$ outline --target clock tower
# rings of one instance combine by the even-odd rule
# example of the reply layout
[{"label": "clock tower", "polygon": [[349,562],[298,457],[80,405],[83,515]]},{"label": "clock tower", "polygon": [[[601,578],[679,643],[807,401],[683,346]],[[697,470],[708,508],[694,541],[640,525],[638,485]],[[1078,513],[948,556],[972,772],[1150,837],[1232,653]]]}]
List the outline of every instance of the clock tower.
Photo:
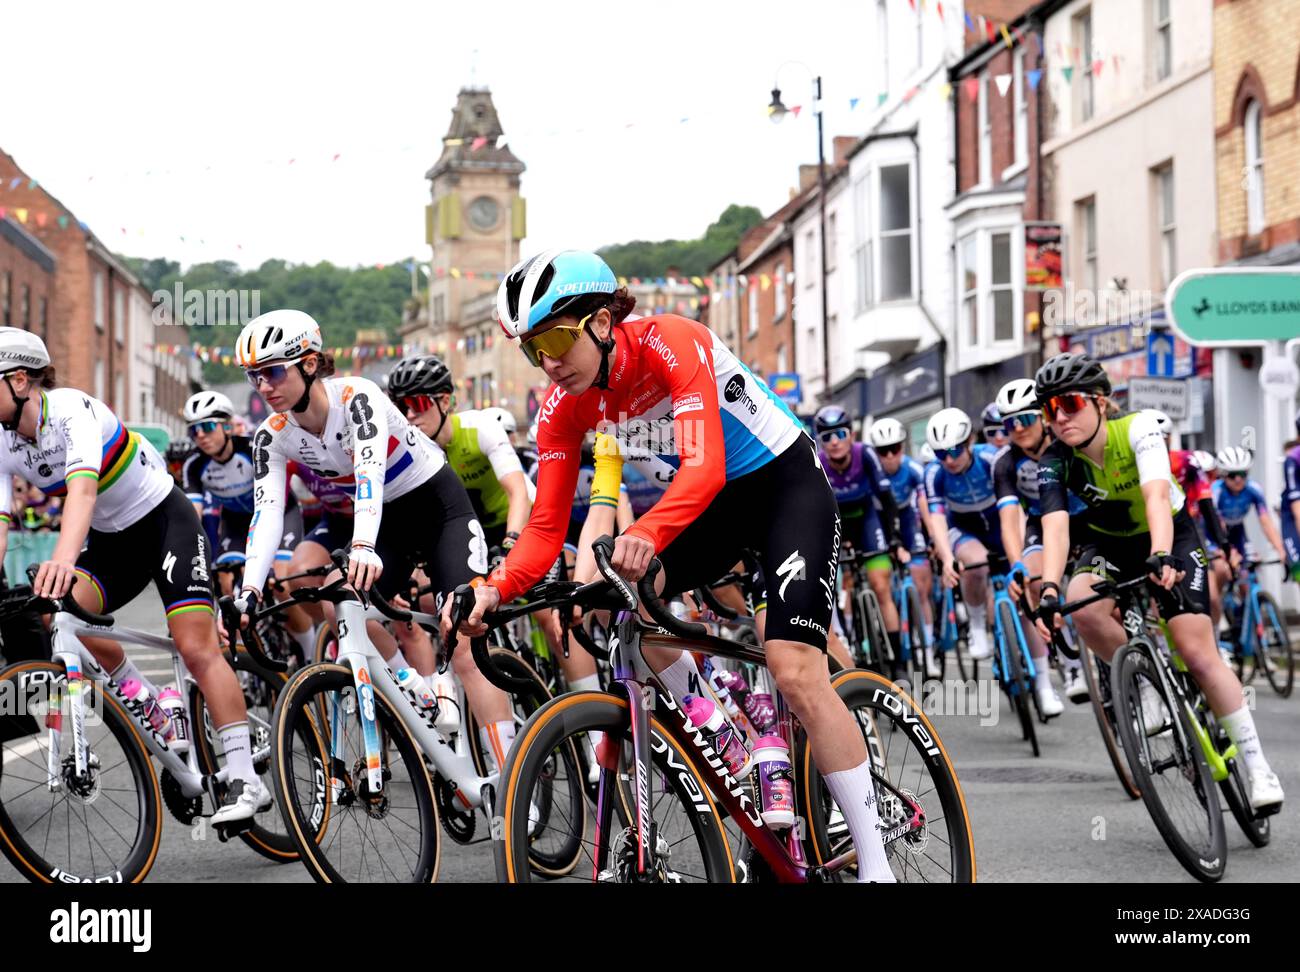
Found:
[{"label": "clock tower", "polygon": [[525,166],[501,140],[504,133],[489,90],[485,87],[464,87],[459,92],[439,158],[426,175],[431,187],[431,204],[426,207],[426,238],[432,249],[432,272],[429,279],[428,304],[422,327],[404,329],[409,337],[431,338],[458,376],[464,373],[465,351],[475,340],[466,338],[467,312],[474,318],[482,317],[484,299],[494,297],[501,275],[518,263],[520,241],[525,234],[525,206],[518,190]]}]

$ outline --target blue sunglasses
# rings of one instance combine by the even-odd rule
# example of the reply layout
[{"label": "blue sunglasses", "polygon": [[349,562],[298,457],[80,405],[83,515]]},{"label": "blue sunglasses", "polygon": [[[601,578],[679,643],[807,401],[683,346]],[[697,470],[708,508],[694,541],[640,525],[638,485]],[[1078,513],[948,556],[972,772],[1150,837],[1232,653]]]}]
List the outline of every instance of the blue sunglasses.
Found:
[{"label": "blue sunglasses", "polygon": [[966,445],[964,444],[950,449],[935,449],[934,452],[937,459],[941,461],[945,459],[955,459],[960,457],[966,450]]},{"label": "blue sunglasses", "polygon": [[1003,420],[1003,428],[1009,434],[1017,427],[1024,428],[1028,428],[1035,424],[1039,421],[1040,414],[1037,410],[1030,412],[1024,412],[1010,416]]}]

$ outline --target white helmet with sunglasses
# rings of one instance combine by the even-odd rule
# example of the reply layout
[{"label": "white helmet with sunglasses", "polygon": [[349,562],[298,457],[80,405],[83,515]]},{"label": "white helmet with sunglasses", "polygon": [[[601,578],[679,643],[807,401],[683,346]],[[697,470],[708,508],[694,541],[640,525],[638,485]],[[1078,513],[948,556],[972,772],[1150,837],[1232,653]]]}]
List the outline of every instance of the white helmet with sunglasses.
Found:
[{"label": "white helmet with sunglasses", "polygon": [[906,431],[898,420],[891,418],[883,418],[876,421],[871,427],[869,433],[870,442],[875,448],[879,449],[902,444],[906,439]]},{"label": "white helmet with sunglasses", "polygon": [[220,392],[204,391],[191,396],[183,406],[183,420],[189,425],[208,420],[230,420],[235,415],[235,409],[230,399]]},{"label": "white helmet with sunglasses", "polygon": [[1228,447],[1219,451],[1217,458],[1218,467],[1225,477],[1238,473],[1243,474],[1248,472],[1253,460],[1252,454],[1248,450],[1238,447]]},{"label": "white helmet with sunglasses", "polygon": [[970,417],[960,408],[946,408],[935,414],[927,423],[926,437],[928,444],[938,453],[966,444],[970,437],[972,429]]},{"label": "white helmet with sunglasses", "polygon": [[291,408],[296,414],[307,409],[312,384],[319,373],[307,373],[300,362],[305,355],[322,350],[323,344],[320,327],[310,315],[297,310],[281,309],[258,315],[242,329],[236,345],[236,364],[245,371],[251,384],[257,389],[263,377],[273,384],[283,379],[288,363],[297,363],[304,382],[304,392]]}]

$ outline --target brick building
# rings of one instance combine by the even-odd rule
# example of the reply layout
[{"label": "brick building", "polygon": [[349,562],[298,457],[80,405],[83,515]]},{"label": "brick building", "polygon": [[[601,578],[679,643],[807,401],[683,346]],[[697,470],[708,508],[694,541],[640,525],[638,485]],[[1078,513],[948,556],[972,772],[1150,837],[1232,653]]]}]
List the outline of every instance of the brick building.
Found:
[{"label": "brick building", "polygon": [[30,330],[45,339],[53,300],[57,262],[53,253],[12,216],[0,217],[0,324]]}]

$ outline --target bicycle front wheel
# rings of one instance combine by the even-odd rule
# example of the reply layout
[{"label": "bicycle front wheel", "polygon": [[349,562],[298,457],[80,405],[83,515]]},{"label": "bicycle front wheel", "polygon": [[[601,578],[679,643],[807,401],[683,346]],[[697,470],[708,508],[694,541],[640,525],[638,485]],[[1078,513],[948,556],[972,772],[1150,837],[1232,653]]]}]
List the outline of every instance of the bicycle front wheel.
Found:
[{"label": "bicycle front wheel", "polygon": [[386,699],[376,691],[369,694],[381,743],[382,790],[371,791],[360,709],[369,701],[358,697],[351,669],[339,664],[316,664],[299,671],[283,688],[276,708],[272,736],[272,772],[276,801],[304,863],[317,882],[431,883],[437,878],[441,845],[439,819],[433,790],[420,749]]},{"label": "bicycle front wheel", "polygon": [[[632,737],[627,699],[601,692],[573,692],[549,701],[527,721],[508,756],[499,787],[496,813],[501,823],[501,840],[494,841],[499,881],[525,884],[533,879],[531,864],[539,849],[578,839],[580,859],[565,877],[573,880],[618,883],[647,882],[654,883],[735,882],[735,862],[709,789],[691,760],[654,716],[650,719],[652,766],[647,788],[652,835],[653,860],[646,874],[637,875],[637,838],[631,827],[623,827],[612,806],[618,800],[612,778],[606,784],[608,832],[599,834],[599,821],[552,812],[547,820],[539,821],[536,808],[548,792],[555,808],[569,805],[563,794],[570,790],[583,791],[585,780],[562,777],[554,771],[565,764],[563,753],[584,744],[592,732],[604,733],[607,745],[622,750]],[[597,846],[605,849],[604,867],[596,869]]]},{"label": "bicycle front wheel", "polygon": [[1002,673],[1006,692],[1015,711],[1022,731],[1022,738],[1030,742],[1034,757],[1041,755],[1036,733],[1034,713],[1031,707],[1033,703],[1030,697],[1033,689],[1027,676],[1023,658],[1017,636],[1016,615],[1010,603],[1003,601],[998,604],[999,626],[1001,630],[1001,643],[994,650],[1004,651],[1009,664],[1008,670]]},{"label": "bicycle front wheel", "polygon": [[1115,728],[1115,709],[1112,698],[1112,680],[1110,665],[1097,656],[1079,641],[1080,662],[1089,692],[1091,705],[1107,754],[1125,793],[1133,800],[1141,798],[1141,792],[1134,780]]},{"label": "bicycle front wheel", "polygon": [[[1205,883],[1221,879],[1226,865],[1226,839],[1217,792],[1193,725],[1183,706],[1164,697],[1154,662],[1142,645],[1129,644],[1122,647],[1114,658],[1113,672],[1116,721],[1130,767],[1152,820],[1172,853],[1189,873]],[[1177,718],[1182,730],[1182,741],[1171,723]]]},{"label": "bicycle front wheel", "polygon": [[1274,690],[1283,697],[1289,697],[1293,689],[1295,661],[1287,630],[1275,601],[1270,594],[1261,592],[1258,600],[1260,624],[1257,628],[1257,665],[1262,666],[1267,679]]},{"label": "bicycle front wheel", "polygon": [[133,721],[117,698],[89,679],[79,681],[85,712],[86,771],[79,775],[72,743],[71,706],[65,669],[56,662],[24,661],[0,670],[0,699],[12,702],[0,717],[0,849],[26,879],[34,883],[77,882],[142,882],[155,860],[162,829],[160,788],[148,751]]},{"label": "bicycle front wheel", "polygon": [[[885,847],[895,877],[902,882],[973,883],[976,872],[970,818],[954,767],[938,735],[916,702],[882,675],[860,670],[847,670],[832,678],[832,684],[858,725],[867,748],[883,832],[896,834]],[[806,823],[805,844],[810,861],[821,865],[853,846],[842,816],[814,765],[806,737],[801,735],[796,745],[796,786]],[[838,874],[840,879],[856,880],[856,865]]]}]

